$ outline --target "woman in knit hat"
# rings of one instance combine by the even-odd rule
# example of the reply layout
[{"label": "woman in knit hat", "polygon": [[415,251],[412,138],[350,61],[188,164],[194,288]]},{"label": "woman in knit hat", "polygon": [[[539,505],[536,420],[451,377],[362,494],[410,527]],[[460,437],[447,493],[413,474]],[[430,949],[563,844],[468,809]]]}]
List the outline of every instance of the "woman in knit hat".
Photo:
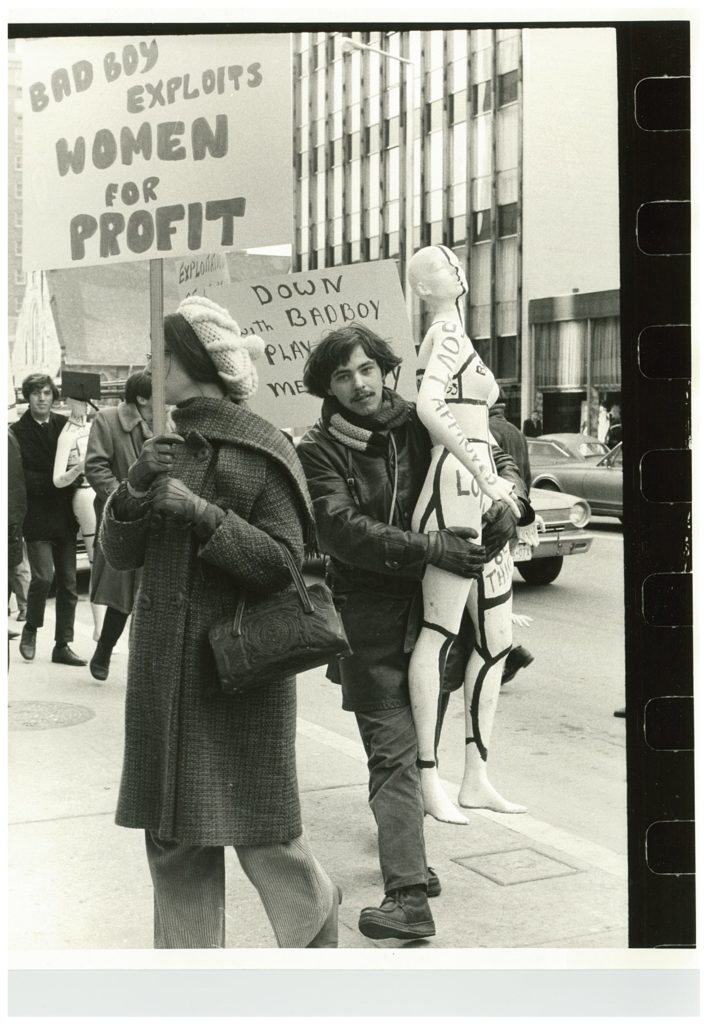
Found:
[{"label": "woman in knit hat", "polygon": [[241,593],[266,594],[283,589],[290,581],[282,545],[300,562],[313,514],[305,480],[290,440],[242,403],[257,390],[255,360],[263,347],[262,339],[242,333],[227,311],[207,298],[190,297],[165,319],[165,395],[177,432],[148,439],[124,482],[107,501],[100,537],[107,559],[118,569],[144,568],[130,635],[124,763],[116,817],[119,825],[144,829],[155,898],[155,948],[204,948],[225,946],[224,846],[233,845],[245,872],[260,894],[280,947],[337,946],[339,891],[317,862],[302,831],[295,761],[296,694],[294,677],[235,697],[220,690],[207,630],[217,619],[234,612]]}]

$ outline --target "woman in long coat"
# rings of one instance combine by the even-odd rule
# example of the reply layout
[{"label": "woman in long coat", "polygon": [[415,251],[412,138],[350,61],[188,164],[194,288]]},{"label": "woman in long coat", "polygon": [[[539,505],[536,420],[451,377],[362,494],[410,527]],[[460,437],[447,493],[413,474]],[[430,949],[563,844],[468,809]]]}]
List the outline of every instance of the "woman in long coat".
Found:
[{"label": "woman in long coat", "polygon": [[316,861],[302,832],[295,760],[296,693],[294,676],[237,697],[220,690],[208,638],[209,627],[219,618],[234,613],[240,594],[268,594],[285,588],[290,580],[282,545],[301,563],[312,512],[304,477],[289,439],[242,404],[258,384],[250,353],[260,339],[244,338],[227,312],[204,298],[183,300],[176,314],[165,317],[165,401],[178,404],[172,415],[177,433],[148,440],[121,487],[108,499],[100,537],[107,559],[118,569],[144,568],[131,625],[124,762],[116,820],[119,825],[145,829],[148,860],[155,890],[155,946],[190,948],[224,946],[224,847],[232,844],[246,873],[259,892],[280,946],[336,945],[339,891]]},{"label": "woman in long coat", "polygon": [[[116,407],[107,407],[99,411],[91,427],[85,461],[84,475],[95,493],[94,507],[97,525],[101,520],[104,506],[110,496],[126,478],[130,466],[140,454],[143,444],[152,434],[151,377],[149,371],[138,371],[127,378],[123,401]],[[118,572],[106,561],[99,543],[95,547],[93,563],[91,568],[90,599],[93,604],[107,606],[99,639],[89,666],[94,679],[105,680],[108,675],[113,648],[122,634],[127,620],[132,610],[140,579],[140,570]]]}]

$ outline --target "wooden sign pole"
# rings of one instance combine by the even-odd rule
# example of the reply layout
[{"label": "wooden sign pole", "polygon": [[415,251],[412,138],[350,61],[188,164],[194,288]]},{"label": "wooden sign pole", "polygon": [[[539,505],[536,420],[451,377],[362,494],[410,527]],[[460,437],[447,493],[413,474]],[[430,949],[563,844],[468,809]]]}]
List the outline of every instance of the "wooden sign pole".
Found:
[{"label": "wooden sign pole", "polygon": [[153,429],[155,435],[165,433],[166,428],[165,385],[164,387],[165,366],[163,320],[164,316],[163,259],[150,259],[150,317]]}]

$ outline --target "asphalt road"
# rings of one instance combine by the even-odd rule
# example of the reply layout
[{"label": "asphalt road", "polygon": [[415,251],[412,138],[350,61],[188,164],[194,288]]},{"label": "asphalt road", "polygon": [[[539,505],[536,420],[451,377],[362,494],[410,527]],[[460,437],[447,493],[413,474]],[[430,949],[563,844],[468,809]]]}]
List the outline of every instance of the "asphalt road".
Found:
[{"label": "asphalt road", "polygon": [[[618,854],[626,853],[626,810],[625,721],[612,716],[624,703],[623,562],[623,534],[618,520],[597,517],[588,528],[595,540],[587,554],[567,557],[557,581],[547,586],[530,586],[516,573],[514,579],[514,610],[532,618],[529,628],[516,630],[515,640],[531,650],[536,660],[502,689],[489,754],[489,776],[498,791],[510,800],[526,805],[530,816],[567,833],[570,846],[574,836],[597,843]],[[354,717],[340,709],[338,687],[325,681],[299,688],[299,715],[336,734],[358,740]],[[446,779],[458,783],[463,775],[464,741],[462,691],[456,692],[451,699],[440,748],[440,774]]]}]

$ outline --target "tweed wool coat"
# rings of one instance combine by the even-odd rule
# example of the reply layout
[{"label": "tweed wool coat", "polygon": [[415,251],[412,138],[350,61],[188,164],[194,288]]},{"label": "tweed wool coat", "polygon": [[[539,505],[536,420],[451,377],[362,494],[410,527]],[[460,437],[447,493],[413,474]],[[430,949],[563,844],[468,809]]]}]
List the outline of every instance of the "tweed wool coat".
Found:
[{"label": "tweed wool coat", "polygon": [[200,541],[192,527],[148,511],[135,522],[118,521],[113,512],[120,490],[107,500],[100,539],[107,559],[116,569],[144,568],[131,623],[124,760],[116,818],[118,825],[150,829],[161,838],[194,845],[256,845],[287,841],[302,834],[295,757],[296,692],[294,676],[241,696],[225,695],[219,688],[207,630],[217,619],[233,614],[241,592],[252,598],[284,589],[291,579],[279,545],[286,545],[299,565],[303,557],[303,536],[311,524],[311,506],[304,477],[291,443],[274,427],[242,406],[225,399],[198,398],[182,403],[172,415],[177,430],[187,442],[176,450],[173,474],[193,491],[227,512],[207,542]]},{"label": "tweed wool coat", "polygon": [[[85,463],[85,476],[96,494],[94,505],[97,523],[100,524],[104,506],[109,496],[127,476],[128,469],[138,456],[146,439],[152,435],[152,430],[132,403],[121,402],[118,406],[101,409],[91,425]],[[90,599],[93,603],[114,608],[126,614],[131,612],[140,581],[140,571],[118,572],[107,563],[99,542],[95,547],[90,584]]]}]

